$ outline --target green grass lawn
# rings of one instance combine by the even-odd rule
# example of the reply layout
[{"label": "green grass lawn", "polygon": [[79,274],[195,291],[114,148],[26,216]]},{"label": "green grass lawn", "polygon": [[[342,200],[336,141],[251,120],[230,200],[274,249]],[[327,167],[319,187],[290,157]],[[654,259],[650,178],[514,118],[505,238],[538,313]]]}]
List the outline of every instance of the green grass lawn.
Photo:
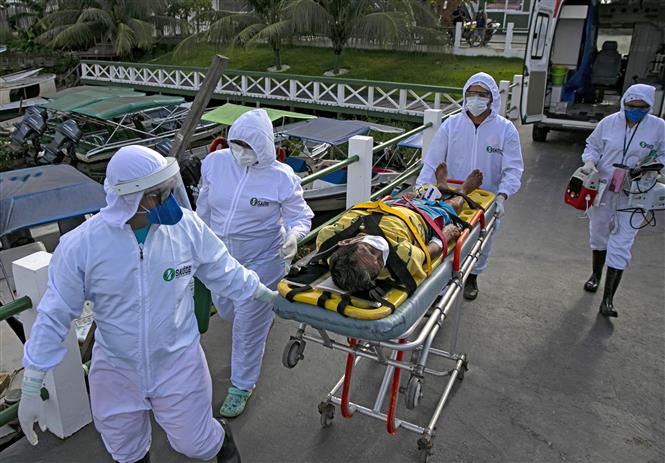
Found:
[{"label": "green grass lawn", "polygon": [[[342,66],[351,70],[341,78],[413,83],[458,87],[462,87],[469,76],[480,71],[488,72],[498,81],[503,79],[512,80],[513,74],[522,74],[522,60],[488,57],[469,57],[444,54],[433,54],[347,49],[342,56]],[[274,63],[272,49],[265,47],[255,47],[244,50],[239,48],[223,48],[205,44],[197,44],[192,51],[177,57],[169,53],[150,61],[151,63],[190,66],[209,66],[213,53],[221,53],[230,59],[229,67],[233,69],[253,71],[264,71]],[[331,49],[308,47],[289,47],[282,50],[282,63],[291,66],[287,73],[292,74],[321,76],[332,67],[333,55]]]}]

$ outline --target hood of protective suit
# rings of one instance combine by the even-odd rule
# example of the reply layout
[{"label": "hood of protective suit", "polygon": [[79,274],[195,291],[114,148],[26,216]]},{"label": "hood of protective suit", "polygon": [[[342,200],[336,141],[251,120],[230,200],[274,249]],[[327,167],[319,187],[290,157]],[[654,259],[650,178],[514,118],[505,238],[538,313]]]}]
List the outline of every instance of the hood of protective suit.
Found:
[{"label": "hood of protective suit", "polygon": [[257,155],[258,163],[255,167],[264,167],[269,165],[276,161],[276,151],[274,141],[273,125],[266,111],[262,109],[257,109],[247,112],[240,116],[231,126],[228,137],[229,141],[236,140],[241,140],[247,143],[254,150]]},{"label": "hood of protective suit", "polygon": [[491,110],[493,115],[498,115],[500,110],[501,101],[500,96],[499,89],[493,77],[488,74],[483,72],[479,72],[470,77],[465,84],[463,89],[464,99],[463,105],[466,105],[466,93],[469,87],[474,84],[481,84],[489,90],[490,90],[492,95]]},{"label": "hood of protective suit", "polygon": [[121,196],[117,195],[110,186],[147,176],[164,167],[167,162],[163,156],[149,148],[137,145],[131,145],[120,148],[111,159],[106,170],[106,178],[104,184],[107,206],[101,209],[100,213],[105,222],[114,227],[122,228],[129,219],[137,212],[143,193],[139,192]]},{"label": "hood of protective suit", "polygon": [[621,100],[621,110],[623,113],[625,103],[637,100],[641,100],[650,105],[649,113],[652,113],[655,100],[655,92],[656,90],[654,86],[643,84],[634,84],[627,89]]}]

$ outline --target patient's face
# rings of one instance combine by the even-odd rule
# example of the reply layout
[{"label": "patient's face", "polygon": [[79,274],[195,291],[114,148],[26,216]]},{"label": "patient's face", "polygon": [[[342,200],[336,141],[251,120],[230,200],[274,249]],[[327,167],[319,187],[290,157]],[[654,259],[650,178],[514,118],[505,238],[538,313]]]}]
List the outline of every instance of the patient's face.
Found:
[{"label": "patient's face", "polygon": [[355,254],[358,259],[358,264],[366,270],[372,279],[376,279],[384,266],[382,252],[365,242],[362,242],[362,237],[355,237],[338,242],[339,246],[354,246],[355,250]]}]

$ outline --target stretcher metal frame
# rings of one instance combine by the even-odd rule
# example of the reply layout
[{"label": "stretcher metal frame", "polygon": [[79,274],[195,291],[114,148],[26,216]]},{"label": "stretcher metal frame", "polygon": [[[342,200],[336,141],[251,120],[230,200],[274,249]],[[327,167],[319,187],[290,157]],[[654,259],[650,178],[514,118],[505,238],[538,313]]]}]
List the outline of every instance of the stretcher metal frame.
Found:
[{"label": "stretcher metal frame", "polygon": [[[307,323],[300,322],[296,334],[290,338],[284,350],[283,363],[288,368],[292,368],[304,357],[303,353],[307,341],[346,353],[345,373],[323,399],[318,407],[322,427],[326,428],[333,423],[335,404],[339,407],[343,417],[350,419],[356,412],[384,422],[388,433],[392,435],[402,428],[420,435],[417,445],[421,462],[425,462],[433,453],[433,439],[438,421],[456,380],[462,380],[468,367],[468,359],[466,353],[457,353],[457,338],[460,316],[461,295],[467,278],[484,249],[495,228],[496,219],[493,213],[488,220],[483,210],[477,210],[470,221],[471,228],[480,225],[478,239],[465,259],[460,262],[462,246],[470,235],[471,229],[466,229],[457,240],[453,258],[453,276],[443,291],[426,312],[405,332],[398,339],[389,341],[366,341],[346,337],[344,343],[333,339],[326,329],[313,328],[318,334],[306,333]],[[423,394],[423,382],[426,375],[442,378],[448,377],[431,418],[426,425],[422,426],[396,417],[398,392],[405,392],[407,409],[416,408]],[[350,389],[353,370],[361,359],[368,359],[383,365],[386,369],[375,401],[370,407],[350,401]],[[432,347],[433,342],[447,320],[454,315],[449,351]],[[444,371],[428,368],[427,363],[430,355],[451,361],[452,367]],[[410,375],[407,387],[400,390],[401,370],[409,371]],[[384,413],[381,408],[389,391],[388,411]],[[411,353],[412,361],[404,360],[405,353]],[[494,206],[487,209],[494,211]]]}]

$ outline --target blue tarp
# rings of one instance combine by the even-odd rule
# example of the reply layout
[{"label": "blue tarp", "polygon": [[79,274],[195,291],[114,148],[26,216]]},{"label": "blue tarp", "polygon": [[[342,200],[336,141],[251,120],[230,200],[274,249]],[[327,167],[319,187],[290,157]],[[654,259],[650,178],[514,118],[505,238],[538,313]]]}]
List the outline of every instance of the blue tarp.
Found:
[{"label": "blue tarp", "polygon": [[106,205],[104,189],[101,185],[69,165],[49,165],[16,170],[0,173],[0,236],[23,228],[44,224],[97,212]]},{"label": "blue tarp", "polygon": [[397,147],[403,147],[417,149],[422,149],[423,133],[419,132],[398,143]]},{"label": "blue tarp", "polygon": [[370,130],[385,133],[403,133],[403,129],[386,125],[369,123],[365,121],[349,120],[341,120],[326,118],[318,118],[316,119],[298,122],[281,127],[276,130],[279,134],[298,139],[320,143],[327,143],[333,145],[340,145],[346,143],[352,136],[367,134]]}]

